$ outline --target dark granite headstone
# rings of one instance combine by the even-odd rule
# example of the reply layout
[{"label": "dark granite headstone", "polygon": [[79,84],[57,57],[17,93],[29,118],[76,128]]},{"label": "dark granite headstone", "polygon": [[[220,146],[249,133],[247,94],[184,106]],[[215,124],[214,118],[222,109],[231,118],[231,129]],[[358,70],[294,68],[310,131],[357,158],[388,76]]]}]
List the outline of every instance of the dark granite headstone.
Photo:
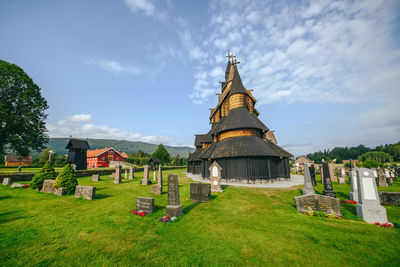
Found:
[{"label": "dark granite headstone", "polygon": [[391,204],[392,205],[399,205],[400,207],[400,192],[389,192],[381,191],[379,192],[378,192],[380,200],[381,203],[385,205]]},{"label": "dark granite headstone", "polygon": [[304,195],[302,196],[296,196],[295,199],[296,207],[298,211],[302,213],[310,211],[322,211],[328,214],[335,214],[339,216],[342,216],[340,210],[340,201],[339,199],[327,196],[319,195]]},{"label": "dark granite headstone", "polygon": [[211,199],[211,184],[191,183],[190,186],[190,197],[193,202],[209,202]]},{"label": "dark granite headstone", "polygon": [[142,210],[147,213],[151,213],[150,214],[154,212],[154,200],[153,198],[145,197],[137,197],[136,200],[136,209],[139,210],[137,211]]},{"label": "dark granite headstone", "polygon": [[168,204],[166,208],[166,214],[170,215],[171,216],[181,216],[183,213],[182,207],[180,203],[179,188],[178,180],[178,176],[174,174],[170,174],[169,176],[168,174]]},{"label": "dark granite headstone", "polygon": [[332,183],[330,178],[330,174],[328,165],[325,161],[323,164],[324,188],[323,193],[323,195],[324,195],[336,198],[336,192],[333,191],[333,188]]},{"label": "dark granite headstone", "polygon": [[95,196],[96,187],[91,186],[87,186],[77,185],[75,191],[75,197],[80,198],[82,198],[88,200],[93,200]]}]

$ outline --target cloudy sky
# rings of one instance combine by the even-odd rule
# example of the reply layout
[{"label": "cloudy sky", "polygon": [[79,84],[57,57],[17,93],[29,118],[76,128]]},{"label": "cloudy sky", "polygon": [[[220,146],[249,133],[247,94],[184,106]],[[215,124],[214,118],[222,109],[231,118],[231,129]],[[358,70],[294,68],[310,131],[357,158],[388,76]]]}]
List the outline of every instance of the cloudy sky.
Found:
[{"label": "cloudy sky", "polygon": [[79,137],[119,139],[176,145],[193,145],[194,133],[206,133],[209,129],[209,108],[215,106],[226,63],[227,50],[234,53],[240,63],[239,70],[245,87],[254,91],[261,120],[275,132],[279,144],[294,154],[298,155],[336,146],[349,146],[361,144],[372,146],[400,141],[400,0],[344,1],[196,1],[148,0],[82,1],[78,0],[58,1],[12,1],[0,0],[0,59],[20,65],[40,87],[49,105],[47,127],[51,137]]}]

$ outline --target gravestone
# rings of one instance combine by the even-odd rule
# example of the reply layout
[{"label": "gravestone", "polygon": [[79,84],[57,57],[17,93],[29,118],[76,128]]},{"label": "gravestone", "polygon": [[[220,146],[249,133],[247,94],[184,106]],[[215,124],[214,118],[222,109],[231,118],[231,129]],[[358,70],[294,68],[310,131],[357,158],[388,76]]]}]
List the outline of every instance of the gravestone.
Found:
[{"label": "gravestone", "polygon": [[13,181],[12,182],[12,178],[3,178],[3,183],[1,184],[6,185],[11,185]]},{"label": "gravestone", "polygon": [[212,192],[223,192],[222,188],[221,187],[221,171],[222,169],[216,161],[214,161],[212,165],[211,165],[209,169],[210,171],[211,189]]},{"label": "gravestone", "polygon": [[346,184],[346,172],[344,167],[341,167],[341,171],[340,175],[338,179],[339,179],[339,184]]},{"label": "gravestone", "polygon": [[110,177],[115,179],[115,172],[112,172],[110,176]]},{"label": "gravestone", "polygon": [[75,197],[78,198],[82,198],[88,200],[93,200],[95,196],[96,187],[91,186],[87,186],[78,185],[75,189]]},{"label": "gravestone", "polygon": [[92,177],[92,181],[100,181],[100,175],[98,174],[93,174]]},{"label": "gravestone", "polygon": [[349,173],[351,186],[350,199],[351,200],[359,202],[358,196],[358,192],[357,181],[356,172],[354,171],[350,171]]},{"label": "gravestone", "polygon": [[385,173],[387,184],[391,185],[393,181],[390,174],[389,170],[385,169]]},{"label": "gravestone", "polygon": [[156,181],[156,171],[154,171],[153,176],[153,181]]},{"label": "gravestone", "polygon": [[303,195],[311,195],[315,194],[315,191],[314,191],[311,179],[310,171],[309,170],[308,164],[306,161],[304,164],[304,184]]},{"label": "gravestone", "polygon": [[295,199],[296,207],[298,211],[302,213],[310,211],[322,211],[328,214],[335,214],[339,216],[343,216],[342,215],[340,211],[340,201],[339,199],[327,196],[319,195],[305,195],[301,196],[296,196]]},{"label": "gravestone", "polygon": [[329,170],[329,174],[331,179],[331,182],[336,182],[338,181],[337,177],[336,177],[334,172],[333,165],[330,163],[328,166]]},{"label": "gravestone", "polygon": [[354,164],[351,158],[349,162],[350,167],[350,171],[353,170],[354,166]]},{"label": "gravestone", "polygon": [[58,188],[54,188],[53,186],[55,182],[55,180],[44,180],[41,191],[47,193],[51,193],[62,196],[65,195],[65,188],[63,187]]},{"label": "gravestone", "polygon": [[114,183],[117,184],[121,183],[122,182],[121,179],[121,166],[117,166],[115,169],[115,175],[114,179],[115,177]]},{"label": "gravestone", "polygon": [[172,216],[180,216],[183,214],[183,210],[181,205],[180,202],[179,189],[178,180],[178,176],[174,174],[170,174],[169,176],[168,174],[168,204],[166,208],[166,214]]},{"label": "gravestone", "polygon": [[152,193],[161,195],[162,193],[162,168],[160,163],[158,170],[158,182],[157,184],[152,186],[151,189],[151,191]]},{"label": "gravestone", "polygon": [[144,171],[143,178],[141,184],[144,185],[149,185],[151,183],[149,179],[149,166],[147,165],[144,166]]},{"label": "gravestone", "polygon": [[391,192],[379,191],[378,194],[379,194],[380,202],[384,205],[396,205],[400,206],[400,192]]},{"label": "gravestone", "polygon": [[321,181],[319,182],[324,183],[323,169],[323,165],[321,163],[320,167],[320,171]]},{"label": "gravestone", "polygon": [[383,187],[388,187],[387,181],[384,173],[382,172],[384,171],[378,170],[378,186]]},{"label": "gravestone", "polygon": [[136,208],[139,212],[141,210],[145,212],[145,213],[152,214],[154,211],[154,198],[144,197],[137,197],[136,200]]},{"label": "gravestone", "polygon": [[333,191],[333,188],[332,183],[330,177],[330,173],[328,165],[325,161],[323,164],[324,188],[323,193],[323,195],[325,195],[336,198],[336,192]]},{"label": "gravestone", "polygon": [[209,202],[211,199],[211,184],[191,183],[190,186],[190,197],[192,201],[198,203]]},{"label": "gravestone", "polygon": [[124,176],[125,179],[129,178],[128,177],[127,173],[127,169],[125,169]]},{"label": "gravestone", "polygon": [[380,223],[384,223],[388,222],[386,211],[384,207],[380,205],[380,201],[378,193],[377,187],[373,173],[373,171],[366,168],[361,168],[356,170],[359,201],[359,202],[356,206],[357,216],[369,223],[374,223],[378,222]]},{"label": "gravestone", "polygon": [[134,170],[132,165],[130,165],[129,168],[129,178],[130,180],[134,179]]}]

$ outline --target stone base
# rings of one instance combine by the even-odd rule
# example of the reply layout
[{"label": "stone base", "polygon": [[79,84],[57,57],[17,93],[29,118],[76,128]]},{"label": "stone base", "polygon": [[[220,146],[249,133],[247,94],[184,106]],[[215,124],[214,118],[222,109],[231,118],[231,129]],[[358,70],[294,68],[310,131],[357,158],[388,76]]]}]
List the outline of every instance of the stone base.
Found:
[{"label": "stone base", "polygon": [[92,181],[100,181],[100,175],[99,174],[96,174],[92,175]]},{"label": "stone base", "polygon": [[386,223],[388,222],[386,210],[385,208],[379,205],[375,205],[357,204],[356,206],[357,216],[364,220],[365,222],[370,223],[372,224],[377,222],[382,223]]},{"label": "stone base", "polygon": [[162,186],[161,186],[157,184],[158,185],[153,185],[151,188],[151,193],[161,195],[162,193]]},{"label": "stone base", "polygon": [[350,200],[357,201],[358,202],[359,201],[358,194],[359,193],[351,192],[350,193]]},{"label": "stone base", "polygon": [[388,184],[385,182],[378,182],[378,186],[381,187],[388,187]]},{"label": "stone base", "polygon": [[385,205],[396,205],[400,206],[400,192],[387,192],[382,191],[378,192],[380,200],[380,202],[384,204]]},{"label": "stone base", "polygon": [[315,191],[312,189],[303,189],[303,195],[315,195]]},{"label": "stone base", "polygon": [[171,205],[167,205],[166,208],[166,214],[170,215],[171,217],[175,216],[176,217],[181,216],[183,214],[183,210],[181,205],[175,206]]},{"label": "stone base", "polygon": [[346,184],[346,179],[341,177],[339,177],[339,184]]},{"label": "stone base", "polygon": [[324,195],[336,198],[336,192],[335,192],[332,190],[323,190],[323,195]]},{"label": "stone base", "polygon": [[114,182],[114,184],[118,184],[122,183],[122,180],[120,179],[115,179]]}]

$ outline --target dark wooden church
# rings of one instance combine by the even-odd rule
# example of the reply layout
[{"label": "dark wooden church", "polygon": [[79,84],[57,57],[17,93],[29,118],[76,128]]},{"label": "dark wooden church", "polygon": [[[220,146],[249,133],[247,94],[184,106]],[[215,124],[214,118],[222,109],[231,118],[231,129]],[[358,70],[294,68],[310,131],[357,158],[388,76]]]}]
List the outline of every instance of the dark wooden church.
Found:
[{"label": "dark wooden church", "polygon": [[245,89],[238,72],[237,63],[233,55],[228,55],[229,58],[225,74],[225,82],[222,82],[217,106],[211,110],[210,120],[211,128],[207,134],[203,134],[195,135],[195,144],[196,150],[188,156],[187,173],[198,174],[205,178],[210,177],[209,168],[215,160],[222,168],[221,178],[226,181],[252,183],[268,183],[278,179],[284,180],[290,178],[289,158],[293,156],[278,145],[273,132],[258,118],[259,114],[255,107],[256,100],[252,95],[250,90]]},{"label": "dark wooden church", "polygon": [[71,164],[75,164],[76,168],[76,170],[83,170],[87,169],[87,150],[90,149],[89,145],[87,141],[88,140],[74,139],[70,138],[70,139],[65,149],[69,149],[67,160],[67,162]]}]

